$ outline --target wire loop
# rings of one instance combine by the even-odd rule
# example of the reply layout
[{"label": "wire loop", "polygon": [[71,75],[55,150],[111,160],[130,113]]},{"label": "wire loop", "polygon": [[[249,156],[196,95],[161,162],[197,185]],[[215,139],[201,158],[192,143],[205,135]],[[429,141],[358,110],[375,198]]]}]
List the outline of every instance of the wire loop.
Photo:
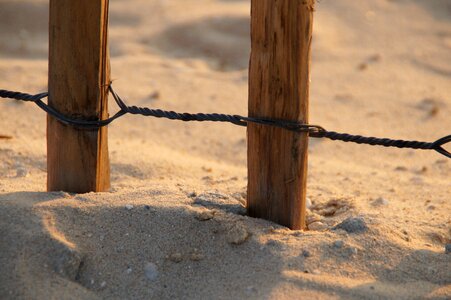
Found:
[{"label": "wire loop", "polygon": [[434,147],[434,150],[443,155],[449,158],[451,158],[451,153],[443,147],[446,144],[451,143],[451,134],[440,139],[433,143]]}]

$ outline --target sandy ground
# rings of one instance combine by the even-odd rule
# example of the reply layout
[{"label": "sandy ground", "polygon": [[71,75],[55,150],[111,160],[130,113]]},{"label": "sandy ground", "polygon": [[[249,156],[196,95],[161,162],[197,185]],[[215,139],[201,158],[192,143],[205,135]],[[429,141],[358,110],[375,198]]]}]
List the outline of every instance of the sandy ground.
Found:
[{"label": "sandy ground", "polygon": [[[310,232],[290,231],[273,223],[243,216],[246,187],[246,130],[226,124],[191,124],[127,116],[109,127],[113,187],[110,193],[77,195],[45,192],[46,172],[45,115],[33,105],[0,100],[0,135],[10,135],[12,139],[0,139],[0,299],[390,299],[451,299],[451,254],[445,254],[445,244],[451,240],[451,161],[432,152],[378,148],[313,139],[310,148],[308,195],[310,201]],[[317,4],[314,28],[311,122],[333,130],[360,134],[432,141],[451,132],[451,2],[447,0],[322,0]],[[227,0],[112,0],[110,33],[114,87],[129,103],[188,112],[217,112],[247,114],[247,67],[249,51],[249,1]],[[47,90],[47,36],[48,0],[0,0],[0,88],[37,92]],[[359,232],[332,229],[348,217],[359,218],[366,226]]]}]

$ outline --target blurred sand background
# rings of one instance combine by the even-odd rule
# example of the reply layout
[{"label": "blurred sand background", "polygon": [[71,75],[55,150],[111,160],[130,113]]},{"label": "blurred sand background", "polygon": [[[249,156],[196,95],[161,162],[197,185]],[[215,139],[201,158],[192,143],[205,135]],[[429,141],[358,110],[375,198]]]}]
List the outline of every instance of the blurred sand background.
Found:
[{"label": "blurred sand background", "polygon": [[[0,135],[9,135],[12,139],[0,139],[0,299],[404,299],[451,299],[451,254],[445,254],[445,245],[451,238],[451,162],[433,152],[379,148],[312,139],[310,149],[308,195],[310,201],[310,232],[290,231],[273,223],[243,216],[246,187],[246,130],[227,124],[196,124],[127,116],[110,126],[109,141],[113,188],[110,193],[75,195],[64,193],[45,193],[46,169],[45,115],[33,105],[0,100]],[[333,130],[366,135],[432,141],[451,132],[451,0],[321,0],[316,6],[312,65],[311,122]],[[190,112],[247,113],[247,69],[249,53],[249,1],[231,0],[111,0],[110,34],[112,73],[115,89],[130,104]],[[0,0],[0,88],[36,93],[47,90],[48,0]],[[362,217],[368,229],[359,234],[331,228],[349,217]]]}]

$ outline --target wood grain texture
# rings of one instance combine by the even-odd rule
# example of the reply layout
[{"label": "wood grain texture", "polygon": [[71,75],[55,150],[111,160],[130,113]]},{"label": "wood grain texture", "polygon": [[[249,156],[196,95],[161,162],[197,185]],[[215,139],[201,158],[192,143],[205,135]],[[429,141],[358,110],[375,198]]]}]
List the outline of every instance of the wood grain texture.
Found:
[{"label": "wood grain texture", "polygon": [[[251,17],[251,33],[252,45],[249,74],[249,116],[295,121],[308,123],[310,62],[314,0],[252,0]],[[282,129],[253,124],[248,125],[248,197],[247,205],[250,216],[267,219],[293,229],[305,229],[305,211],[308,134],[295,133]]]},{"label": "wood grain texture", "polygon": [[[108,0],[50,0],[49,48],[49,104],[64,114],[76,118],[92,120],[104,119],[108,117],[108,88],[110,69],[108,47]],[[107,136],[107,128],[90,131],[80,130],[64,125],[52,118],[48,117],[47,135],[48,167],[47,187],[49,191],[62,191],[81,193],[107,191],[110,187],[110,173]]]}]

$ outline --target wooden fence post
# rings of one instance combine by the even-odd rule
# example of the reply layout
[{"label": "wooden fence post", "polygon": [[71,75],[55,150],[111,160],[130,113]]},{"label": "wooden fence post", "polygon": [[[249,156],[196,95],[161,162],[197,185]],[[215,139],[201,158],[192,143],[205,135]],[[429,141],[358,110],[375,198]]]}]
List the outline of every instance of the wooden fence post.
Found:
[{"label": "wooden fence post", "polygon": [[[108,36],[108,8],[109,0],[50,0],[49,51],[49,105],[66,115],[75,118],[94,120],[108,118],[108,110],[107,106],[108,98],[109,69]],[[110,175],[106,128],[88,131],[66,126],[49,116],[47,122],[48,177],[47,182],[48,191],[62,191],[81,193],[93,191],[99,192],[108,190],[110,186]]]},{"label": "wooden fence post", "polygon": [[[308,123],[308,112],[310,61],[314,0],[277,0],[251,0],[251,34],[252,46],[249,75],[249,116],[303,122]],[[251,216],[270,220],[293,229],[305,229],[307,159],[308,135],[282,129],[249,124],[248,129],[248,211]]]}]

